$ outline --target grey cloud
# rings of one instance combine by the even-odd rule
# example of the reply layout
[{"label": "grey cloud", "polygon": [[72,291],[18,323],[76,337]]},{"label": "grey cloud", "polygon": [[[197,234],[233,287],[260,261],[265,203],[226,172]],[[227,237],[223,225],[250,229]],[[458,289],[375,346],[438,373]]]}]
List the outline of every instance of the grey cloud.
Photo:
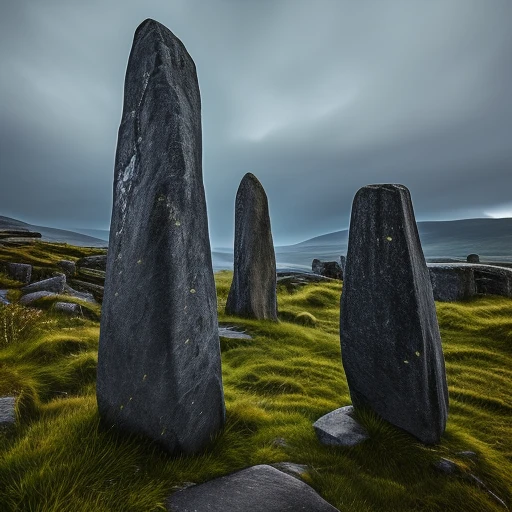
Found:
[{"label": "grey cloud", "polygon": [[113,158],[121,109],[124,72],[135,26],[148,16],[160,20],[181,38],[197,64],[203,105],[204,173],[213,245],[227,245],[232,236],[234,199],[240,178],[249,170],[258,176],[268,192],[275,242],[284,243],[347,227],[352,197],[359,186],[374,182],[402,182],[411,189],[418,219],[480,217],[495,208],[512,212],[512,146],[509,141],[512,130],[512,36],[508,20],[512,18],[512,4],[507,0],[459,0],[363,2],[324,0],[315,3],[304,0],[256,1],[109,1],[19,0],[4,8],[0,24],[0,58],[2,63],[0,119],[0,213],[36,223],[50,222],[57,227],[107,227],[110,217]]}]

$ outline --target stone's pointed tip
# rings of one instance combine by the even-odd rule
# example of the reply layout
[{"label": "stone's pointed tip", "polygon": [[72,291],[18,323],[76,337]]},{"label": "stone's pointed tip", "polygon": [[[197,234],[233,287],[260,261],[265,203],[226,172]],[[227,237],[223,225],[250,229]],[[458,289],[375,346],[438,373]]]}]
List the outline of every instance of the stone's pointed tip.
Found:
[{"label": "stone's pointed tip", "polygon": [[153,31],[157,30],[161,32],[163,31],[172,34],[172,33],[166,26],[155,20],[150,18],[145,19],[137,28],[135,32],[134,39],[136,40]]},{"label": "stone's pointed tip", "polygon": [[258,183],[260,183],[256,176],[253,174],[249,172],[247,173],[246,173],[242,179],[242,183],[243,181],[247,181],[249,180]]}]

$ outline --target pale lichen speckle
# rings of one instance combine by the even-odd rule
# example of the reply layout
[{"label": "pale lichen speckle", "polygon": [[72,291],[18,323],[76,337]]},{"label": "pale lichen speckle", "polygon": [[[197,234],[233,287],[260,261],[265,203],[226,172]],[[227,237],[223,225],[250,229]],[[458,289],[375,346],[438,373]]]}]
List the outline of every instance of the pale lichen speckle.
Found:
[{"label": "pale lichen speckle", "polygon": [[392,237],[388,236],[386,238],[387,241],[392,241]]},{"label": "pale lichen speckle", "polygon": [[190,288],[190,293],[193,294],[197,293],[196,292],[196,290],[192,288],[191,290]]}]

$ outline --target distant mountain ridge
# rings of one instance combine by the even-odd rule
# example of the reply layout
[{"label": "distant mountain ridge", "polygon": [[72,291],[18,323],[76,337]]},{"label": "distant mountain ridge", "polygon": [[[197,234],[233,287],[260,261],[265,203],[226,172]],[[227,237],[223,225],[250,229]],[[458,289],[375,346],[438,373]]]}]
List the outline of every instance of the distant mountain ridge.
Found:
[{"label": "distant mountain ridge", "polygon": [[[442,260],[465,261],[467,254],[478,253],[483,261],[495,261],[512,262],[512,218],[495,219],[479,218],[450,221],[428,221],[418,222],[418,229],[425,257],[430,260]],[[348,230],[342,230],[315,237],[293,245],[275,247],[277,264],[278,268],[296,268],[311,269],[311,263],[314,258],[325,260],[335,260],[346,254],[348,241]],[[80,229],[72,231],[33,225],[8,217],[0,216],[0,230],[10,229],[36,231],[41,232],[43,241],[64,242],[79,246],[102,247],[108,246],[108,230]],[[233,253],[228,249],[213,248],[212,255],[214,270],[229,269],[233,264]]]},{"label": "distant mountain ridge", "polygon": [[[464,261],[469,253],[479,254],[482,260],[512,262],[512,218],[493,219],[489,218],[478,218],[448,221],[427,221],[417,222],[418,230],[424,254],[427,259],[434,260],[455,260]],[[279,260],[309,268],[313,258],[328,260],[336,259],[346,254],[348,243],[348,230],[346,229],[315,237],[293,245],[276,247],[276,253]]]},{"label": "distant mountain ridge", "polygon": [[8,217],[0,216],[0,230],[12,230],[33,231],[41,233],[43,241],[67,243],[73,245],[88,247],[107,247],[108,241],[92,236],[73,231],[34,225]]}]

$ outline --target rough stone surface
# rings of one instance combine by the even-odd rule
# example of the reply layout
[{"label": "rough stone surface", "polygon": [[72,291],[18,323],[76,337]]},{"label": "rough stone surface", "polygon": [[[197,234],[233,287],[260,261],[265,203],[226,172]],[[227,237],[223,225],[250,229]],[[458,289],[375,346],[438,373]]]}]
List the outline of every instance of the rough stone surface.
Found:
[{"label": "rough stone surface", "polygon": [[323,416],[314,423],[313,426],[320,442],[325,445],[351,447],[361,443],[369,438],[368,432],[353,418],[354,410],[353,406],[346,406],[335,410]]},{"label": "rough stone surface", "polygon": [[338,262],[334,261],[324,262],[318,259],[314,259],[312,263],[312,272],[333,279],[337,279],[341,280],[343,278],[343,274],[341,266]]},{"label": "rough stone surface", "polygon": [[403,185],[368,185],[357,192],[352,209],[344,286],[341,301],[340,330],[342,357],[353,405],[357,408],[369,408],[392,424],[405,430],[427,444],[438,442],[445,429],[448,410],[448,395],[444,360],[431,283],[420,242],[409,192]]},{"label": "rough stone surface", "polygon": [[7,297],[8,290],[0,290],[0,304],[4,304],[5,305],[10,303]]},{"label": "rough stone surface", "polygon": [[28,264],[14,263],[8,263],[6,266],[7,274],[13,279],[25,283],[30,283],[31,278],[32,274],[32,265]]},{"label": "rough stone surface", "polygon": [[105,424],[145,436],[158,442],[169,451],[192,453],[203,448],[225,423],[225,412],[221,372],[215,283],[213,276],[202,173],[201,124],[200,96],[194,62],[181,42],[164,26],[152,20],[145,20],[136,31],[126,73],[123,114],[119,130],[115,169],[113,207],[100,332],[97,380],[97,397],[100,414]]},{"label": "rough stone surface", "polygon": [[15,409],[15,397],[0,397],[0,428],[6,428],[14,426],[16,420]]},{"label": "rough stone surface", "polygon": [[71,277],[75,275],[76,269],[76,265],[74,261],[66,260],[62,260],[57,263],[57,264],[62,270],[67,277]]},{"label": "rough stone surface", "polygon": [[105,271],[107,264],[107,253],[102,255],[89,256],[79,259],[76,263],[76,267],[80,267],[101,270]]},{"label": "rough stone surface", "polygon": [[59,294],[64,292],[64,290],[66,283],[66,276],[63,274],[59,274],[54,277],[49,278],[44,280],[33,283],[22,288],[22,292],[25,294],[28,294],[39,291],[45,291]]},{"label": "rough stone surface", "polygon": [[61,302],[56,302],[54,305],[54,309],[61,312],[65,313],[71,316],[82,316],[83,314],[82,309],[80,305],[75,303]]},{"label": "rough stone surface", "polygon": [[268,465],[258,465],[237,472],[175,493],[166,501],[167,510],[174,512],[298,512],[334,512],[338,510],[327,502],[309,486],[303,482]]},{"label": "rough stone surface", "polygon": [[42,290],[43,291],[38,291],[30,293],[25,295],[20,298],[19,303],[22,305],[29,305],[41,298],[46,297],[55,297],[59,294],[57,294],[53,292]]},{"label": "rough stone surface", "polygon": [[267,319],[277,321],[276,265],[274,248],[273,244],[267,198],[263,187],[254,175],[247,173],[243,178],[237,191],[235,210],[234,271],[233,279],[226,304],[226,314],[261,319]]},{"label": "rough stone surface", "polygon": [[460,263],[429,263],[428,268],[432,285],[434,299],[440,301],[453,301],[464,300],[477,295],[498,295],[506,297],[512,297],[512,269],[495,265]]},{"label": "rough stone surface", "polygon": [[478,254],[469,254],[467,257],[467,262],[470,263],[480,263],[480,259]]}]

